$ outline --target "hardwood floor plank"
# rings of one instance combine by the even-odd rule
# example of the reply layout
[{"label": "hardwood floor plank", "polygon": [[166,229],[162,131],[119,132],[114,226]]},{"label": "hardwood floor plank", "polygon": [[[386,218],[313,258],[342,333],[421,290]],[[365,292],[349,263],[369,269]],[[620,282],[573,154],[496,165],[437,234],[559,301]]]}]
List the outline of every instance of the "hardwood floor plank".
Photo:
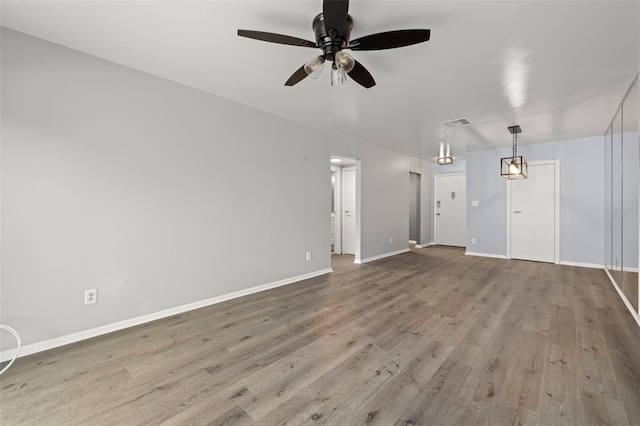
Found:
[{"label": "hardwood floor plank", "polygon": [[599,395],[616,400],[620,400],[621,396],[615,378],[615,374],[604,334],[599,330],[588,327],[580,327],[576,330],[577,336],[577,356],[580,374],[577,374],[577,380],[579,384],[579,388],[595,395]]},{"label": "hardwood floor plank", "polygon": [[479,381],[475,376],[469,375],[466,380],[457,396],[449,406],[442,423],[444,425],[450,426],[481,425],[490,423],[489,418],[486,416],[489,414],[485,412],[480,405],[473,401],[473,397],[477,388],[479,387]]},{"label": "hardwood floor plank", "polygon": [[522,421],[522,416],[526,409],[539,410],[539,404],[542,375],[547,347],[547,340],[545,335],[533,332],[524,332],[516,336],[514,348],[520,348],[517,355],[509,357],[505,360],[506,376],[503,381],[494,384],[493,391],[502,395],[495,400],[499,403],[495,406],[492,416],[510,424],[517,424]]},{"label": "hardwood floor plank", "polygon": [[467,366],[453,362],[446,361],[420,391],[420,395],[407,407],[406,414],[401,415],[394,424],[399,425],[413,425],[442,424],[445,420],[448,409],[464,385],[472,369]]},{"label": "hardwood floor plank", "polygon": [[[146,424],[173,424],[177,425],[192,424],[222,424],[226,421],[230,424],[254,424],[254,420],[238,405],[244,401],[249,400],[254,397],[249,390],[239,385],[235,385],[221,391],[207,389],[186,398],[176,397],[175,401],[184,401],[173,405],[170,400],[166,403],[170,405],[161,411],[147,417]],[[233,406],[230,411],[229,406]]]},{"label": "hardwood floor plank", "polygon": [[[610,359],[612,360],[617,384],[619,389],[624,390],[621,394],[621,399],[625,406],[628,415],[629,421],[634,422],[640,417],[640,339],[637,332],[638,328],[631,324],[622,310],[608,309],[599,309],[598,314],[602,324],[604,332]],[[616,300],[619,305],[623,304],[620,300]]]},{"label": "hardwood floor plank", "polygon": [[259,420],[260,425],[302,424],[320,420],[324,423],[334,410],[347,407],[352,403],[354,397],[363,397],[363,392],[373,392],[392,376],[386,372],[375,369],[386,364],[385,359],[388,355],[387,351],[374,344],[369,344],[336,367],[325,374],[309,385],[305,391],[290,399],[278,407],[273,407],[272,411],[267,414]]},{"label": "hardwood floor plank", "polygon": [[542,424],[573,425],[580,416],[580,408],[577,403],[577,373],[578,367],[575,348],[553,344],[549,344],[547,351],[542,381],[538,421]]},{"label": "hardwood floor plank", "polygon": [[202,424],[205,422],[213,426],[246,425],[254,424],[252,420],[241,408],[236,406],[220,416],[210,421],[206,417],[203,419],[198,418],[190,419],[187,423],[194,424]]},{"label": "hardwood floor plank", "polygon": [[406,406],[416,398],[420,391],[419,383],[424,382],[431,378],[453,349],[452,346],[442,351],[442,344],[439,340],[443,329],[452,320],[437,313],[431,317],[412,332],[415,339],[406,339],[390,350],[387,364],[377,369],[374,374],[386,374],[393,376],[387,384],[378,388],[372,396],[367,399],[355,416],[348,415],[342,420],[347,424],[356,424],[360,423],[384,425],[393,423],[404,413]]},{"label": "hardwood floor plank", "polygon": [[573,424],[590,425],[604,425],[619,426],[634,425],[638,424],[637,417],[630,421],[628,417],[623,404],[619,401],[611,400],[605,397],[592,394],[589,392],[585,391],[580,393],[580,401],[582,408],[581,413],[581,418]]},{"label": "hardwood floor plank", "polygon": [[358,333],[350,332],[337,337],[333,335],[325,340],[336,339],[336,342],[321,342],[322,347],[305,348],[289,357],[282,358],[282,362],[271,364],[268,369],[262,370],[246,378],[242,382],[254,393],[254,398],[241,405],[246,412],[256,419],[262,418],[272,411],[274,406],[278,406],[292,397],[303,391],[322,376],[342,363],[370,344],[371,339]]}]

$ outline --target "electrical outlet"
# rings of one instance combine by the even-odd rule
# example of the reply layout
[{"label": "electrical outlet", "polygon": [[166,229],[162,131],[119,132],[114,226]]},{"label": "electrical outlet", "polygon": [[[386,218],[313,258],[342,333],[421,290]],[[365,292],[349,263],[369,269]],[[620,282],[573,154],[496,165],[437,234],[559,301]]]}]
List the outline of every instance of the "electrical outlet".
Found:
[{"label": "electrical outlet", "polygon": [[312,259],[312,252],[307,252],[306,255],[306,259],[307,261],[311,261]]},{"label": "electrical outlet", "polygon": [[88,289],[90,290],[85,290],[85,299],[84,303],[85,305],[89,304],[93,304],[97,303],[98,299],[98,296],[97,289]]},{"label": "electrical outlet", "polygon": [[476,238],[472,238],[471,241],[472,244],[476,244],[477,242]]},{"label": "electrical outlet", "polygon": [[390,237],[389,242],[391,245],[393,242],[393,241],[392,237]]}]

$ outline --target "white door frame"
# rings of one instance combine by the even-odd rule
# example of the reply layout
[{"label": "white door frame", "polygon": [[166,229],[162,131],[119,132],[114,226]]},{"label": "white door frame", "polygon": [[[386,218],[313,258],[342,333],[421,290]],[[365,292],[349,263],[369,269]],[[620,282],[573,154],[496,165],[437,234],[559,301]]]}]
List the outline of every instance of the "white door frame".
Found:
[{"label": "white door frame", "polygon": [[362,255],[361,254],[361,224],[362,204],[361,200],[362,186],[362,179],[361,160],[357,159],[356,160],[355,168],[356,172],[356,191],[355,198],[356,196],[355,204],[356,202],[355,237],[356,238],[355,245],[355,256],[354,263],[361,264]]},{"label": "white door frame", "polygon": [[[451,173],[439,174],[434,175],[434,179],[433,202],[433,210],[434,214],[433,215],[433,244],[437,244],[437,214],[436,216],[437,210],[437,186],[438,178],[448,177],[453,176],[466,176],[466,172],[459,172],[455,173]],[[466,198],[465,201],[465,209],[467,205]]]},{"label": "white door frame", "polygon": [[[340,210],[341,217],[345,217],[345,196],[344,183],[345,185],[344,173],[353,171],[355,173],[354,178],[356,181],[356,185],[354,197],[356,200],[354,200],[356,204],[356,219],[358,214],[357,201],[357,196],[356,198],[357,190],[357,174],[355,166],[346,166],[341,168],[341,183],[342,187],[341,194],[341,212]],[[343,220],[341,231],[341,246],[344,253],[345,242],[345,224]],[[355,225],[356,229],[354,229],[354,238],[357,233],[357,222]],[[354,240],[354,253],[355,251],[355,245],[356,245]]]},{"label": "white door frame", "polygon": [[334,251],[337,255],[342,253],[342,167],[334,165],[331,165],[331,171],[336,173],[336,178],[334,184],[334,206],[335,210],[334,223],[335,223],[334,230],[338,230],[334,234]]},{"label": "white door frame", "polygon": [[[361,160],[355,159],[355,165],[342,166],[336,165],[339,170],[340,191],[339,200],[339,208],[337,208],[336,216],[343,216],[343,198],[344,196],[342,188],[343,183],[342,174],[345,169],[355,169],[355,206],[356,210],[355,223],[355,256],[354,263],[359,264],[361,263],[361,217],[362,211],[361,204]],[[341,223],[339,236],[335,236],[333,237],[340,240],[340,246],[342,246],[342,236],[344,225],[340,217]],[[345,156],[338,154],[334,154],[333,156],[340,158],[353,159],[353,157]],[[340,247],[339,253],[342,253],[342,247]],[[328,248],[330,255],[331,255],[330,249],[330,244]]]},{"label": "white door frame", "polygon": [[[555,184],[554,193],[554,203],[555,207],[554,216],[554,264],[560,264],[560,159],[555,160],[544,160],[531,162],[527,162],[529,166],[546,165],[550,164],[554,165]],[[506,258],[511,260],[511,186],[512,180],[507,180],[506,190],[507,192],[506,239]]]},{"label": "white door frame", "polygon": [[[421,244],[422,240],[422,231],[421,227],[422,225],[421,221],[422,211],[422,174],[419,172],[414,172],[410,170],[409,172],[410,178],[409,184],[411,188],[411,174],[415,174],[418,178],[417,192],[416,194],[417,198],[417,215],[416,219],[417,223],[417,230],[418,234],[417,236],[417,240],[413,242],[416,248],[422,248]],[[413,240],[409,240],[410,245]]]}]

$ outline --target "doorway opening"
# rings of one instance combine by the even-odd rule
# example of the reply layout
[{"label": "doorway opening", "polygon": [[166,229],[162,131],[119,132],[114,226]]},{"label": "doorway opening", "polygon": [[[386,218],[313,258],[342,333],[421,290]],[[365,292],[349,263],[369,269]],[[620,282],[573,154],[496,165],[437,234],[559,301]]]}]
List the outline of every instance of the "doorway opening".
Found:
[{"label": "doorway opening", "polygon": [[331,245],[332,263],[337,255],[350,256],[351,262],[360,263],[360,214],[359,181],[359,160],[341,156],[331,156],[331,210],[330,214],[331,226]]},{"label": "doorway opening", "polygon": [[417,173],[411,172],[409,174],[410,185],[409,194],[409,249],[420,248],[421,240],[420,236],[421,234],[421,224],[420,220],[421,214],[421,175]]}]

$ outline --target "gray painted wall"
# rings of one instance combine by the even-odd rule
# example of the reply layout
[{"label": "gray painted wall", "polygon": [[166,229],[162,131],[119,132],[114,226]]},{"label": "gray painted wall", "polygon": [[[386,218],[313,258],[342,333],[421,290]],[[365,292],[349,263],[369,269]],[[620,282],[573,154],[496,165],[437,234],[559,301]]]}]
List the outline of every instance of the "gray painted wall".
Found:
[{"label": "gray painted wall", "polygon": [[[529,162],[552,159],[560,159],[560,261],[603,265],[604,241],[604,181],[603,136],[597,136],[589,138],[541,144],[520,146],[518,150]],[[506,180],[499,175],[499,158],[512,154],[510,148],[499,150],[472,152],[467,154],[467,241],[469,251],[506,256]],[[479,207],[471,207],[471,200],[479,200]],[[477,238],[477,245],[470,245],[471,238]]]},{"label": "gray painted wall", "polygon": [[[330,154],[360,159],[361,247],[363,259],[407,248],[409,228],[409,171],[421,173],[423,188],[429,188],[430,165],[353,139],[335,135],[194,89],[3,28],[1,41],[2,125],[2,236],[0,321],[17,329],[27,345],[257,286],[330,268]],[[98,287],[99,304],[83,306],[84,290]],[[422,205],[423,223],[430,222],[429,209]],[[313,251],[313,261],[306,262],[306,251]]]}]

